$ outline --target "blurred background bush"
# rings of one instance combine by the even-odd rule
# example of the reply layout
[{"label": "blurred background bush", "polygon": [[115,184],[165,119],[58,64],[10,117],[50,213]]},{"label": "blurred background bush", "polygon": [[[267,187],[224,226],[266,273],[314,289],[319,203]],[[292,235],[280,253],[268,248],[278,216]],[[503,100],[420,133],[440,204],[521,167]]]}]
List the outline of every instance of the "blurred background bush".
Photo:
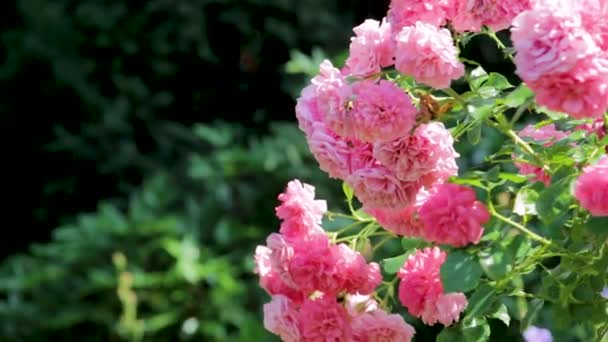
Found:
[{"label": "blurred background bush", "polygon": [[[389,1],[321,0],[129,0],[19,0],[4,2],[0,17],[0,110],[5,120],[5,187],[8,191],[0,272],[0,341],[189,341],[237,341],[272,340],[261,325],[261,304],[267,300],[251,270],[253,248],[279,226],[274,214],[275,198],[289,179],[298,178],[317,186],[319,197],[328,199],[332,207],[341,206],[340,185],[319,172],[294,121],[294,99],[325,56],[343,61],[352,27],[367,18],[382,18]],[[483,41],[469,45],[470,53],[483,58],[488,70],[501,68],[501,57]],[[501,145],[494,140],[484,145],[486,149]]]}]

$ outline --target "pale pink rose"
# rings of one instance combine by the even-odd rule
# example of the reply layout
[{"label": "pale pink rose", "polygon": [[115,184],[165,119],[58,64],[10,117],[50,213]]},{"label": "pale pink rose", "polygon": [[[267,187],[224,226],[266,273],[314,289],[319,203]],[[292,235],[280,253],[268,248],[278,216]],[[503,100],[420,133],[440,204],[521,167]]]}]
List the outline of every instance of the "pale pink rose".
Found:
[{"label": "pale pink rose", "polygon": [[446,326],[458,322],[460,314],[466,307],[468,302],[463,293],[453,293],[445,294],[440,275],[441,265],[445,262],[447,255],[437,247],[421,249],[415,251],[408,259],[398,273],[398,277],[400,278],[399,295],[400,302],[407,308],[408,312],[414,316],[421,318],[427,324],[432,325],[439,322]]},{"label": "pale pink rose", "polygon": [[327,205],[325,200],[315,200],[315,188],[308,184],[304,184],[297,180],[293,180],[288,183],[286,190],[277,197],[283,203],[275,208],[277,217],[283,220],[280,230],[282,234],[289,238],[298,238],[302,239],[314,234],[324,234],[324,230],[320,226],[324,214],[327,210]]},{"label": "pale pink rose", "polygon": [[352,294],[348,294],[345,298],[344,305],[350,317],[354,317],[366,313],[371,312],[378,309],[378,303],[372,298],[374,297],[370,295]]},{"label": "pale pink rose", "polygon": [[351,40],[349,51],[349,56],[346,62],[346,66],[351,75],[364,76],[369,76],[379,73],[383,67],[388,67],[394,63],[394,43],[392,39],[391,25],[385,20],[381,22],[369,19],[353,29],[356,35]]},{"label": "pale pink rose", "polygon": [[387,141],[410,134],[415,122],[417,111],[413,104],[409,95],[392,82],[385,80],[376,81],[372,80],[365,80],[354,83],[350,89],[346,88],[340,93],[341,99],[341,110],[328,113],[326,118],[328,125],[337,133],[346,138],[356,139],[365,142]]},{"label": "pale pink rose", "polygon": [[382,310],[376,310],[376,311],[365,313],[354,318],[352,323],[353,335],[353,341],[358,342],[407,342],[411,340],[415,332],[414,328],[406,322],[401,315],[395,314],[389,314]]},{"label": "pale pink rose", "polygon": [[598,58],[587,58],[582,60],[572,69],[564,73],[544,76],[533,82],[527,82],[528,86],[536,93],[536,100],[538,104],[545,106],[552,110],[566,113],[575,118],[597,118],[602,116],[608,108],[608,59]]},{"label": "pale pink rose", "polygon": [[424,22],[438,27],[446,24],[446,19],[452,17],[455,10],[455,0],[391,0],[387,16],[389,21],[393,27],[393,31],[397,32],[406,26],[412,26],[419,22]]},{"label": "pale pink rose", "polygon": [[433,247],[415,251],[407,260],[397,274],[400,279],[399,292],[399,298],[402,305],[406,307],[409,313],[417,317],[421,317],[425,310],[427,303],[435,303],[438,298],[443,294],[443,287],[440,276],[440,267],[445,262],[447,255],[437,247]]},{"label": "pale pink rose", "polygon": [[349,176],[346,180],[352,187],[357,198],[365,205],[369,207],[380,208],[397,208],[404,207],[412,203],[415,199],[417,193],[422,187],[421,182],[405,182],[398,179],[393,172],[382,165],[376,163],[371,166],[359,169]]},{"label": "pale pink rose", "polygon": [[311,133],[308,137],[308,145],[313,155],[319,164],[320,169],[328,173],[331,178],[345,179],[350,173],[350,156],[352,152],[351,143],[346,140],[334,132],[323,122],[315,122],[312,126]]},{"label": "pale pink rose", "polygon": [[300,334],[298,328],[298,314],[294,303],[286,297],[281,295],[277,295],[272,297],[271,301],[263,305],[264,319],[264,325],[265,329],[277,335],[285,342],[296,342],[300,340]]},{"label": "pale pink rose", "polygon": [[489,221],[489,214],[484,204],[477,200],[475,190],[461,185],[445,183],[437,186],[434,192],[426,202],[420,207],[419,214],[420,219],[424,224],[423,237],[430,241],[442,244],[448,244],[457,247],[462,247],[471,243],[477,244],[480,240],[484,230],[483,225]]},{"label": "pale pink rose", "polygon": [[306,297],[316,291],[320,291],[328,295],[335,295],[341,291],[344,287],[345,279],[340,269],[338,255],[334,251],[334,246],[331,246],[327,237],[322,235],[316,235],[305,241],[299,241],[294,246],[294,255],[289,259],[288,269],[289,275],[293,282],[299,286],[299,289]]},{"label": "pale pink rose", "polygon": [[270,294],[273,295],[283,295],[298,303],[304,299],[301,293],[298,289],[288,285],[284,282],[279,273],[273,266],[272,257],[272,251],[268,248],[264,246],[257,246],[254,258],[256,265],[254,272],[258,274],[260,278],[260,286]]},{"label": "pale pink rose", "polygon": [[435,302],[427,302],[427,306],[425,306],[425,310],[422,315],[422,320],[427,324],[432,325],[438,322],[446,326],[451,325],[456,322],[459,321],[460,315],[466,308],[468,304],[466,296],[462,293],[441,294]]},{"label": "pale pink rose", "polygon": [[599,49],[592,36],[584,29],[582,19],[576,5],[576,0],[562,0],[558,1],[540,1],[531,10],[525,11],[516,17],[513,23],[511,38],[516,51],[515,60],[518,75],[527,83],[536,81],[543,76],[548,76],[568,72],[576,66],[580,60],[598,53]]},{"label": "pale pink rose", "polygon": [[416,196],[415,202],[402,208],[395,209],[364,207],[365,211],[376,219],[379,224],[384,228],[398,235],[409,237],[421,237],[422,235],[423,224],[418,217],[417,212],[420,207],[429,197],[429,192],[423,189],[421,189]]},{"label": "pale pink rose", "polygon": [[593,216],[608,216],[608,157],[604,157],[594,165],[586,166],[574,185],[574,195],[584,209],[588,210]]},{"label": "pale pink rose", "polygon": [[396,59],[395,66],[397,70],[406,75],[413,76],[416,81],[423,83],[438,89],[448,88],[451,81],[459,78],[464,75],[464,65],[457,60],[457,52],[450,32],[446,29],[440,29],[430,24],[418,22],[414,26],[404,27],[396,36]]},{"label": "pale pink rose", "polygon": [[339,342],[348,342],[352,341],[352,333],[350,319],[344,307],[338,303],[334,297],[324,296],[315,300],[308,299],[301,305],[298,316],[299,328],[302,337],[301,342],[320,342],[324,341]]},{"label": "pale pink rose", "polygon": [[414,181],[421,180],[426,187],[430,187],[436,183],[442,183],[452,176],[457,175],[458,169],[456,159],[460,155],[453,149],[453,139],[450,133],[441,122],[433,122],[419,125],[412,135],[404,137],[388,142],[376,143],[373,152],[375,158],[388,168],[394,171],[398,178],[405,181]]},{"label": "pale pink rose", "polygon": [[[556,129],[554,124],[546,125],[539,128],[535,128],[534,125],[528,125],[517,134],[522,138],[530,138],[538,143],[542,143],[546,148],[552,145],[557,141],[565,138],[569,135],[565,132],[560,131]],[[541,167],[524,162],[514,162],[515,166],[518,167],[520,174],[525,175],[535,175],[530,181],[538,181],[542,182],[547,186],[551,183],[551,176]]]},{"label": "pale pink rose", "polygon": [[348,293],[357,293],[365,295],[372,293],[382,280],[378,263],[372,263],[368,264],[363,256],[358,252],[354,251],[345,244],[339,244],[332,247],[337,265],[336,266],[340,275],[343,279],[343,288]]},{"label": "pale pink rose", "polygon": [[317,99],[316,86],[312,84],[310,84],[302,90],[300,97],[297,99],[295,111],[300,130],[302,130],[308,138],[313,133],[313,125],[316,123],[323,122],[324,118],[324,115],[319,108]]},{"label": "pale pink rose", "polygon": [[531,8],[531,0],[456,0],[456,14],[452,19],[452,24],[455,30],[459,32],[471,31],[478,32],[482,26],[487,26],[494,31],[499,31],[508,28],[511,24],[512,20],[520,13]]}]

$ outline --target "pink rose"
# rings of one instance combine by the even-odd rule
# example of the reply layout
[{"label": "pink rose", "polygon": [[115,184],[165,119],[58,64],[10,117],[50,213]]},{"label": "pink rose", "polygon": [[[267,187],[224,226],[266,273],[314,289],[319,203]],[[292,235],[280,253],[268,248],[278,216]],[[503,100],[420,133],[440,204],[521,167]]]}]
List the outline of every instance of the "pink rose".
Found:
[{"label": "pink rose", "polygon": [[446,183],[437,186],[429,198],[421,207],[419,211],[420,220],[424,223],[423,236],[425,239],[442,244],[448,244],[457,247],[462,247],[472,243],[478,243],[483,233],[484,228],[481,226],[489,221],[489,214],[483,203],[477,201],[476,194],[474,190],[461,185],[451,184]]},{"label": "pink rose", "polygon": [[457,52],[450,32],[446,29],[439,29],[435,26],[422,22],[418,22],[413,26],[404,27],[396,36],[396,60],[395,65],[397,70],[406,75],[411,75],[417,81],[438,89],[448,88],[451,81],[459,78],[464,75],[464,65],[457,60]]},{"label": "pink rose", "polygon": [[382,310],[375,311],[362,314],[354,318],[352,323],[353,335],[353,341],[358,342],[407,342],[411,340],[415,332],[414,328],[406,322],[401,315],[395,314],[389,314]]},{"label": "pink rose", "polygon": [[372,263],[368,264],[363,256],[358,252],[354,251],[345,244],[338,244],[340,245],[332,246],[337,264],[338,271],[343,279],[343,289],[349,293],[358,293],[364,295],[372,293],[381,282],[382,278],[378,263]]},{"label": "pink rose", "polygon": [[378,141],[388,141],[403,136],[409,135],[415,123],[417,111],[413,104],[409,95],[392,82],[384,80],[377,82],[373,80],[364,80],[354,84],[349,88],[345,88],[340,92],[341,100],[340,111],[330,112],[326,117],[328,125],[336,132],[344,137],[372,143]]},{"label": "pink rose", "polygon": [[336,302],[334,297],[325,296],[315,300],[306,299],[300,308],[298,317],[299,325],[299,329],[302,337],[301,342],[307,342],[329,341],[336,342],[348,342],[352,341],[352,332],[349,318],[346,311],[343,306]]},{"label": "pink rose", "polygon": [[604,157],[594,165],[586,166],[574,185],[574,195],[584,209],[588,210],[593,216],[608,216],[608,157]]},{"label": "pink rose", "polygon": [[420,318],[427,324],[432,325],[439,322],[447,326],[452,324],[458,321],[461,312],[463,312],[467,305],[467,300],[463,293],[453,293],[445,294],[441,281],[440,274],[441,265],[446,261],[446,253],[441,251],[436,247],[420,250],[416,250],[408,259],[398,273],[400,279],[399,290],[399,298],[401,303],[407,308],[409,313]]},{"label": "pink rose", "polygon": [[296,342],[300,340],[300,334],[298,328],[298,314],[295,305],[287,297],[280,295],[272,296],[271,302],[264,304],[263,308],[264,316],[264,325],[265,329],[277,335],[285,342]]},{"label": "pink rose", "polygon": [[324,234],[323,230],[320,226],[324,214],[327,210],[327,205],[325,200],[315,200],[315,188],[308,184],[303,184],[298,180],[294,180],[289,182],[285,191],[277,197],[283,203],[275,208],[277,217],[283,220],[280,230],[282,234],[289,238],[304,238],[313,234]]},{"label": "pink rose", "polygon": [[383,67],[388,67],[394,63],[394,44],[391,33],[391,26],[385,19],[381,22],[369,19],[353,29],[356,35],[351,40],[348,59],[346,61],[346,66],[350,74],[360,76],[368,76],[379,73]]},{"label": "pink rose", "polygon": [[374,148],[374,155],[383,165],[392,170],[399,179],[406,181],[412,181],[421,180],[426,187],[430,187],[437,182],[442,183],[452,176],[457,175],[458,167],[455,160],[460,155],[454,150],[452,136],[441,122],[432,122],[418,126],[412,135],[404,137],[389,142],[375,143]]},{"label": "pink rose", "polygon": [[382,227],[398,235],[409,237],[422,237],[423,223],[419,220],[417,212],[422,204],[428,199],[429,193],[422,188],[416,196],[415,202],[405,207],[396,209],[384,208],[377,208],[365,207],[365,211],[375,218]]}]

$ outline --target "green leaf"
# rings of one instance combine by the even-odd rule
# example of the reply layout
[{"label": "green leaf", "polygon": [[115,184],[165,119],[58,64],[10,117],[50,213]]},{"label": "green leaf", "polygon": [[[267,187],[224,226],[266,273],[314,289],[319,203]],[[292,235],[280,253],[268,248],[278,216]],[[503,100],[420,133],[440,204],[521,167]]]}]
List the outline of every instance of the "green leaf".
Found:
[{"label": "green leaf", "polygon": [[530,301],[528,306],[528,310],[521,324],[522,330],[528,327],[534,323],[537,317],[544,305],[544,301],[540,299],[535,298]]},{"label": "green leaf", "polygon": [[489,317],[497,319],[503,322],[506,326],[510,326],[510,321],[511,319],[507,308],[505,304],[501,303],[497,310],[489,315]]},{"label": "green leaf", "polygon": [[505,97],[504,102],[505,105],[511,108],[516,108],[522,105],[534,96],[534,93],[526,86],[522,83],[514,90]]},{"label": "green leaf", "polygon": [[473,317],[486,314],[492,306],[496,300],[495,293],[496,293],[495,289],[485,284],[483,284],[476,289],[472,294],[469,299],[467,310],[467,317]]},{"label": "green leaf", "polygon": [[462,327],[462,332],[464,337],[464,341],[469,342],[477,342],[488,341],[490,334],[490,328],[485,318],[479,317],[475,317],[471,319],[464,321]]},{"label": "green leaf", "polygon": [[482,270],[475,256],[471,255],[459,250],[450,253],[441,268],[441,277],[445,292],[467,292],[477,287],[482,273]]},{"label": "green leaf", "polygon": [[545,107],[537,107],[536,110],[537,112],[546,114],[549,118],[555,121],[563,120],[568,118],[568,115],[564,113],[553,111]]},{"label": "green leaf", "polygon": [[473,90],[475,90],[479,88],[483,83],[487,81],[488,77],[488,76],[485,70],[480,66],[471,71],[469,78],[470,78],[470,85]]},{"label": "green leaf", "polygon": [[520,174],[510,173],[500,172],[498,176],[501,179],[513,182],[514,183],[523,183],[527,181],[528,181],[529,177]]},{"label": "green leaf", "polygon": [[480,255],[480,264],[484,271],[487,276],[491,279],[496,280],[501,279],[512,269],[511,260],[506,254],[504,250],[501,246],[497,246],[488,252]]},{"label": "green leaf", "polygon": [[467,139],[472,145],[476,145],[480,142],[481,138],[482,126],[481,124],[475,124],[467,133]]},{"label": "green leaf", "polygon": [[506,77],[498,73],[492,72],[488,75],[488,79],[484,86],[491,86],[499,90],[509,89],[514,87],[507,79]]},{"label": "green leaf", "polygon": [[536,202],[536,208],[540,217],[546,224],[554,221],[566,212],[572,202],[572,197],[570,193],[570,185],[571,177],[567,177],[565,178],[553,183],[549,188],[539,194],[538,200]]},{"label": "green leaf", "polygon": [[395,257],[389,258],[382,260],[382,265],[384,272],[388,273],[389,274],[394,274],[398,272],[399,270],[404,264],[407,259],[407,257],[412,253],[406,253]]},{"label": "green leaf", "polygon": [[449,327],[444,328],[438,336],[437,335],[436,341],[439,342],[448,342],[463,341],[464,339],[463,333],[462,333],[460,324],[455,326]]},{"label": "green leaf", "polygon": [[415,238],[404,238],[401,240],[401,244],[405,252],[406,251],[413,251],[414,249],[421,248],[427,245],[427,244],[424,240]]},{"label": "green leaf", "polygon": [[595,235],[602,236],[608,235],[608,217],[591,217],[587,222],[586,227],[588,231]]}]

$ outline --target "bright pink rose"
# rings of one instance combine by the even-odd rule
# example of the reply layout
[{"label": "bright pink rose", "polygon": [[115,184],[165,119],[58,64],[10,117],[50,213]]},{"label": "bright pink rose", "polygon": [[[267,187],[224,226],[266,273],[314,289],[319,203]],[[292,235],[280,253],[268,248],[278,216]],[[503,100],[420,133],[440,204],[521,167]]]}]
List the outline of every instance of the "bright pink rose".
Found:
[{"label": "bright pink rose", "polygon": [[293,282],[298,285],[301,292],[306,296],[311,294],[316,291],[320,291],[328,295],[335,295],[343,289],[345,280],[340,268],[338,256],[334,249],[334,246],[331,246],[327,237],[323,235],[316,235],[305,241],[299,241],[294,246],[294,256],[290,258],[288,266],[289,275]]},{"label": "bright pink rose", "polygon": [[582,207],[589,211],[594,216],[608,216],[608,157],[603,157],[599,162],[594,165],[586,166],[576,182],[574,188],[574,195],[580,203]]},{"label": "bright pink rose", "polygon": [[546,75],[551,75],[568,72],[583,58],[596,54],[600,50],[591,35],[584,28],[580,14],[577,10],[576,0],[562,0],[560,1],[539,1],[532,10],[525,11],[516,17],[513,23],[511,38],[516,51],[515,60],[518,75],[526,82],[533,82]]},{"label": "bright pink rose", "polygon": [[430,241],[442,244],[448,244],[457,247],[462,247],[472,243],[478,243],[483,233],[484,229],[482,225],[488,222],[489,218],[489,214],[483,203],[477,201],[476,194],[474,190],[464,186],[446,183],[437,186],[434,190],[430,197],[421,207],[419,211],[419,217],[424,224],[423,237]]},{"label": "bright pink rose", "polygon": [[341,106],[342,110],[329,113],[326,118],[329,126],[336,132],[344,137],[355,139],[365,142],[388,141],[409,134],[415,123],[417,111],[413,104],[409,95],[392,82],[384,80],[377,82],[373,80],[363,80],[352,85],[351,89],[345,88],[341,93]]},{"label": "bright pink rose", "polygon": [[338,303],[334,297],[325,296],[315,300],[306,299],[300,308],[298,317],[299,325],[299,329],[302,337],[301,342],[307,342],[331,341],[334,342],[348,342],[352,341],[352,331],[349,317],[344,307]]},{"label": "bright pink rose", "polygon": [[440,277],[440,267],[445,262],[447,255],[437,247],[416,250],[414,254],[410,255],[405,263],[398,273],[398,277],[400,278],[399,295],[400,302],[407,308],[409,313],[417,317],[421,317],[424,311],[427,302],[435,302],[443,292],[443,287]]},{"label": "bright pink rose", "polygon": [[552,110],[566,113],[575,118],[594,118],[601,117],[608,108],[608,59],[598,58],[587,58],[582,60],[572,69],[567,72],[559,74],[544,76],[533,82],[527,82],[528,86],[536,93],[536,100],[538,104],[543,105]]},{"label": "bright pink rose", "polygon": [[455,30],[459,32],[471,31],[478,32],[482,26],[486,26],[495,31],[499,31],[508,28],[513,20],[518,14],[531,7],[531,0],[456,0],[457,8],[456,14],[452,20],[452,24]]},{"label": "bright pink rose", "polygon": [[272,296],[271,302],[264,304],[263,308],[264,316],[264,325],[265,329],[277,335],[285,342],[296,342],[300,340],[300,334],[298,328],[298,314],[294,303],[286,297],[281,295]]},{"label": "bright pink rose", "polygon": [[[552,145],[557,141],[567,137],[569,135],[565,132],[563,132],[556,129],[554,124],[549,124],[536,129],[533,125],[528,125],[517,134],[522,138],[530,138],[538,143],[542,143],[546,148]],[[543,182],[547,187],[551,181],[550,175],[546,172],[541,167],[524,162],[514,162],[515,165],[519,170],[522,175],[535,175],[530,181],[538,181]]]},{"label": "bright pink rose", "polygon": [[442,286],[440,275],[441,265],[445,262],[447,255],[437,247],[421,249],[416,251],[411,255],[397,274],[401,281],[399,287],[399,298],[401,303],[407,308],[409,313],[420,318],[426,323],[431,325],[439,322],[447,326],[458,321],[460,313],[466,308],[467,302],[466,297],[461,293],[453,293],[445,294]]},{"label": "bright pink rose", "polygon": [[394,63],[394,43],[392,39],[390,24],[384,20],[381,22],[369,19],[353,29],[356,35],[351,40],[348,59],[346,61],[346,66],[350,74],[360,76],[368,76],[379,73],[383,67],[388,67]]},{"label": "bright pink rose", "polygon": [[419,219],[417,213],[420,207],[429,197],[429,193],[423,189],[421,189],[416,196],[415,202],[405,207],[397,209],[378,208],[364,207],[365,211],[376,219],[379,224],[384,228],[398,235],[409,237],[421,237],[422,235],[423,224]]},{"label": "bright pink rose", "polygon": [[343,289],[348,293],[357,293],[365,295],[372,293],[382,280],[378,263],[372,263],[368,264],[363,256],[358,252],[354,251],[345,244],[339,244],[332,247],[334,254],[334,258],[337,262],[338,271],[343,279]]},{"label": "bright pink rose", "polygon": [[365,313],[354,318],[352,323],[353,335],[353,341],[358,342],[407,342],[411,340],[415,332],[414,328],[406,322],[401,315],[395,314],[389,314],[382,310],[376,310],[376,311]]},{"label": "bright pink rose", "polygon": [[432,325],[438,322],[446,326],[448,326],[458,321],[461,313],[465,310],[468,304],[466,296],[462,293],[451,293],[447,294],[443,294],[434,302],[428,302],[421,319],[427,324]]},{"label": "bright pink rose", "polygon": [[455,0],[391,0],[387,16],[395,32],[399,32],[404,26],[412,26],[419,22],[424,22],[438,27],[444,25],[447,19],[453,15],[455,8]]},{"label": "bright pink rose", "polygon": [[436,183],[442,183],[452,176],[457,175],[458,167],[455,160],[460,155],[454,150],[452,136],[442,123],[438,122],[418,125],[413,135],[403,137],[389,142],[375,143],[373,152],[376,159],[388,168],[394,171],[398,178],[405,181],[414,181],[421,180],[425,186],[429,187]]},{"label": "bright pink rose", "polygon": [[451,81],[459,78],[464,75],[464,65],[457,60],[457,52],[450,32],[446,29],[439,29],[433,25],[421,22],[417,22],[414,26],[405,27],[396,35],[396,60],[395,65],[397,70],[404,74],[413,76],[416,81],[423,83],[438,89],[448,88]]},{"label": "bright pink rose", "polygon": [[327,205],[325,200],[315,200],[315,188],[310,185],[301,183],[298,179],[289,182],[284,193],[281,193],[277,198],[283,203],[275,208],[277,217],[283,220],[280,230],[282,234],[289,238],[304,238],[313,234],[325,234],[320,225],[324,214],[327,210]]},{"label": "bright pink rose", "polygon": [[422,187],[421,182],[405,182],[398,179],[393,172],[382,165],[376,163],[368,167],[362,168],[356,171],[345,180],[352,186],[357,197],[362,203],[368,207],[381,208],[401,208],[406,206],[414,201],[417,193]]}]

